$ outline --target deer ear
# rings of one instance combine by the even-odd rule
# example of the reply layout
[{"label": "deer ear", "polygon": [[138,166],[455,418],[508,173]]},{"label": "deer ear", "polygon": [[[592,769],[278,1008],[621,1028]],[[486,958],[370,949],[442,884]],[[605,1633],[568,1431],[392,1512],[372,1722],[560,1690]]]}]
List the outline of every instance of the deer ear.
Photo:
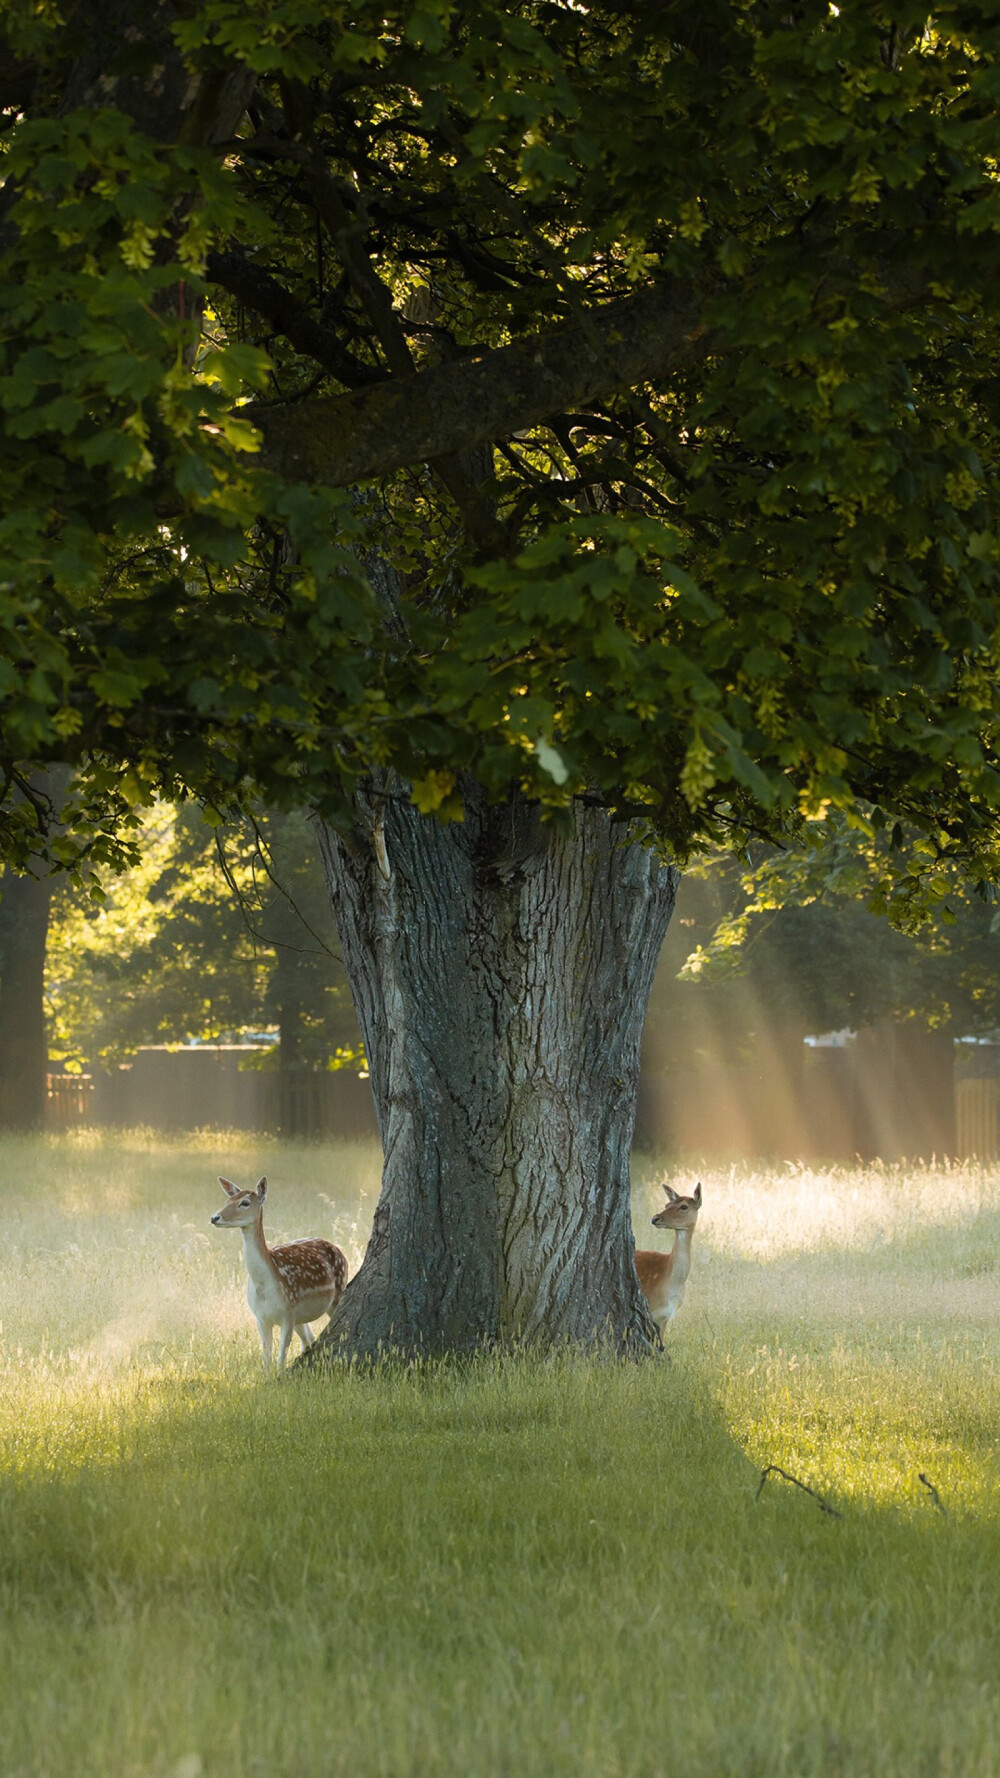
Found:
[{"label": "deer ear", "polygon": [[701,1182],[697,1183],[693,1196],[693,1200],[696,1205],[700,1207],[702,1200],[702,1187]]},{"label": "deer ear", "polygon": [[229,1197],[235,1197],[240,1195],[239,1188],[232,1182],[218,1175],[218,1182]]},{"label": "deer ear", "polygon": [[266,1197],[267,1187],[267,1181],[266,1176],[262,1176],[259,1180],[255,1189],[256,1193],[263,1202]]},{"label": "deer ear", "polygon": [[670,1187],[665,1181],[663,1187],[668,1199],[671,1203],[675,1203],[679,1201],[679,1194]]}]

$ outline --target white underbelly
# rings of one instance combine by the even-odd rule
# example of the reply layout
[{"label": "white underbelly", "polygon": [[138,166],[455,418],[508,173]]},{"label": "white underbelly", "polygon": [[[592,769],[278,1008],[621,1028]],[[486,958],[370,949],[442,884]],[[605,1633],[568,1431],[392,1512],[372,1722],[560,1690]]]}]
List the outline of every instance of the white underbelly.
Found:
[{"label": "white underbelly", "polygon": [[292,1305],[276,1281],[259,1285],[251,1280],[248,1285],[247,1299],[251,1312],[257,1320],[273,1327],[280,1326],[289,1321],[296,1325],[310,1322],[329,1312],[333,1291],[328,1289],[302,1296]]}]

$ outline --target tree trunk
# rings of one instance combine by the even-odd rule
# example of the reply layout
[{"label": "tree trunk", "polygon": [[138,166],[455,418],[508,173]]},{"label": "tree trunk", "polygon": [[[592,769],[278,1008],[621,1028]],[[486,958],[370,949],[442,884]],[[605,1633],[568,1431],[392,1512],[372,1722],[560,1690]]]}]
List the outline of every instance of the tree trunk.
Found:
[{"label": "tree trunk", "polygon": [[276,961],[271,999],[277,1014],[279,1036],[278,1049],[279,1134],[286,1139],[296,1139],[310,1132],[300,1129],[299,1107],[301,1100],[296,1088],[301,1072],[300,1044],[301,1010],[295,991],[290,955],[286,946],[279,942],[275,949]]},{"label": "tree trunk", "polygon": [[344,957],[366,1045],[385,1160],[382,1190],[364,1265],[349,1286],[317,1350],[360,1354],[461,1352],[499,1343],[611,1345],[619,1350],[648,1350],[652,1331],[634,1272],[628,1159],[635,1117],[641,1032],[653,971],[674,903],[677,877],[602,810],[575,806],[570,836],[562,837],[522,798],[491,808],[474,785],[464,785],[465,821],[447,825],[417,813],[397,780],[359,800],[355,839],[317,829]]},{"label": "tree trunk", "polygon": [[44,1006],[44,976],[52,881],[6,870],[0,894],[0,1130],[23,1131],[41,1127],[45,1115],[48,1058]]}]

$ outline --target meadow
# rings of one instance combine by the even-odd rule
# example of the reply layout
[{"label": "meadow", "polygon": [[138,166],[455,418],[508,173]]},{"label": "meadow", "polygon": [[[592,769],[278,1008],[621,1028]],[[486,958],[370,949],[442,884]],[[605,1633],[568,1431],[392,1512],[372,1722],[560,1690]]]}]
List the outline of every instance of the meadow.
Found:
[{"label": "meadow", "polygon": [[[1000,1778],[1000,1181],[992,1168],[708,1170],[686,1301],[668,1336],[670,1361],[636,1364],[519,1358],[263,1379],[235,1237],[210,1228],[219,1171],[246,1183],[269,1173],[269,1238],[331,1233],[358,1265],[378,1189],[378,1155],[366,1145],[280,1146],[241,1136],[80,1133],[3,1143],[0,1171],[0,1778],[476,1778]],[[638,1158],[634,1210],[640,1245],[656,1245],[661,1169]],[[757,1497],[762,1469],[779,1464],[835,1510],[773,1473]]]}]

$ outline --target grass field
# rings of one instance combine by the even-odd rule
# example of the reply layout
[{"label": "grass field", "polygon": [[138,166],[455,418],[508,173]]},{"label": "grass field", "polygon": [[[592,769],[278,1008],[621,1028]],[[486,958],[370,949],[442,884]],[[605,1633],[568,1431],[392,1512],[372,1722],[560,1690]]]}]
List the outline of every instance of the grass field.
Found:
[{"label": "grass field", "polygon": [[[369,1147],[284,1148],[214,1135],[171,1143],[137,1133],[5,1143],[0,1166],[0,1778],[475,1778],[999,1778],[1000,1754],[1000,1183],[990,1170],[708,1173],[687,1299],[668,1339],[673,1362],[636,1366],[519,1360],[263,1382],[234,1237],[210,1228],[220,1170],[244,1182],[269,1172],[272,1237],[331,1232],[358,1263],[377,1191],[378,1159]],[[657,1178],[639,1162],[635,1224],[649,1246]],[[775,1462],[819,1492],[841,1517],[775,1475],[756,1499],[760,1470]]]}]

